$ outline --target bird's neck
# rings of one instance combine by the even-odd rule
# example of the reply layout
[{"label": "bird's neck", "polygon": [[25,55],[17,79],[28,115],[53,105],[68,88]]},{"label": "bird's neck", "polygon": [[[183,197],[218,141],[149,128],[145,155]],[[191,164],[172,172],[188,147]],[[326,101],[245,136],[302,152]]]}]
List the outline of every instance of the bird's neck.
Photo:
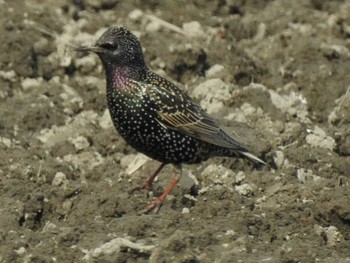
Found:
[{"label": "bird's neck", "polygon": [[116,88],[121,90],[131,88],[133,87],[132,83],[142,80],[146,74],[147,68],[127,66],[106,65],[105,68],[107,78],[107,82],[108,86]]}]

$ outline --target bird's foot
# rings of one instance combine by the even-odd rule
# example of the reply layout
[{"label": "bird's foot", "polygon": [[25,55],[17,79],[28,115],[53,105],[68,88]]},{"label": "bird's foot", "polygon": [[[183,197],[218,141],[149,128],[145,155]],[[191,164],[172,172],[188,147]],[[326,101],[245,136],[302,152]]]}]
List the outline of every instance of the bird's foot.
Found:
[{"label": "bird's foot", "polygon": [[159,199],[161,198],[159,198],[153,201],[143,209],[139,211],[139,214],[147,214],[152,211],[152,210],[156,208],[155,212],[156,214],[159,210],[163,202],[164,201]]},{"label": "bird's foot", "polygon": [[173,188],[177,183],[179,181],[179,177],[177,176],[175,176],[171,181],[160,197],[153,201],[147,206],[142,210],[141,209],[140,214],[146,214],[153,210],[153,209],[157,207],[156,213],[157,212],[158,212],[162,204],[166,197]]}]

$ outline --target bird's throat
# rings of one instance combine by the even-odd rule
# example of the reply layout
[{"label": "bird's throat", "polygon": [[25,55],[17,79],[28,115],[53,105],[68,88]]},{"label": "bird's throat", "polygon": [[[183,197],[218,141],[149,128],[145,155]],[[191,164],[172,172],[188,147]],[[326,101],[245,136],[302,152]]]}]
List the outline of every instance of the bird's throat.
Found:
[{"label": "bird's throat", "polygon": [[112,87],[121,91],[126,91],[133,88],[134,87],[133,83],[137,82],[140,77],[140,71],[131,67],[112,66],[114,67],[111,67],[105,68],[106,72],[107,80],[107,86]]},{"label": "bird's throat", "polygon": [[109,67],[105,67],[106,74],[107,80],[107,84],[109,88],[114,88],[122,90],[128,88],[132,79],[132,75],[127,67],[107,66]]}]

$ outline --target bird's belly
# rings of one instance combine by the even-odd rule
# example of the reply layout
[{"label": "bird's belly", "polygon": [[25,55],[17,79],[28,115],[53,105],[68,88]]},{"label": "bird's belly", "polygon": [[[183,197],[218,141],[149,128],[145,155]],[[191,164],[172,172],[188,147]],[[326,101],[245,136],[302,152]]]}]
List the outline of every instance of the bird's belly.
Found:
[{"label": "bird's belly", "polygon": [[125,140],[129,144],[138,151],[152,158],[161,162],[178,164],[183,163],[197,163],[206,158],[198,155],[199,149],[199,144],[197,140],[191,137],[171,129],[169,129],[160,125],[152,114],[140,114],[136,115],[132,114],[127,114],[124,112],[123,116],[116,115],[111,112],[111,116],[115,127],[120,134]]},{"label": "bird's belly", "polygon": [[140,130],[133,127],[129,127],[129,131],[125,131],[125,129],[118,129],[123,138],[134,148],[138,151],[148,156],[161,162],[170,163],[192,163],[199,162],[198,155],[198,144],[196,140],[188,136],[173,130],[165,128],[157,123],[152,123],[152,126],[145,127],[144,125],[140,125]]}]

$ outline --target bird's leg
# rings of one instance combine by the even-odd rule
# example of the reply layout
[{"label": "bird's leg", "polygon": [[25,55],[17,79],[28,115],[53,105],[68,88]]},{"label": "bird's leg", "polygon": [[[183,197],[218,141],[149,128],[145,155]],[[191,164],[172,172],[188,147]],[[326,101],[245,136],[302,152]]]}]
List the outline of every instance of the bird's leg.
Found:
[{"label": "bird's leg", "polygon": [[161,204],[162,204],[166,197],[171,191],[180,179],[182,175],[182,170],[181,166],[173,166],[180,172],[175,172],[175,174],[173,178],[169,184],[160,197],[153,201],[146,207],[144,209],[139,212],[142,214],[146,214],[152,210],[157,207],[157,213],[160,208]]},{"label": "bird's leg", "polygon": [[133,188],[128,191],[130,194],[137,190],[147,189],[145,190],[150,191],[152,190],[152,184],[154,180],[159,173],[164,167],[167,164],[165,163],[161,163],[161,164],[153,174],[141,185],[139,185]]}]

